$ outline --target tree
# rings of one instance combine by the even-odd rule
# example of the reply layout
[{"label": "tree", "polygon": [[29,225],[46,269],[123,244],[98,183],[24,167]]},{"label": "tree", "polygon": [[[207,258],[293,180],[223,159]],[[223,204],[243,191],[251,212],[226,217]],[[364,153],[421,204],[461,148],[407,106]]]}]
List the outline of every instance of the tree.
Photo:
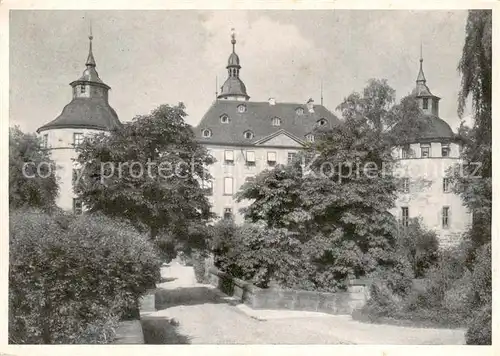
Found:
[{"label": "tree", "polygon": [[173,236],[177,239],[188,238],[190,224],[205,221],[211,218],[210,205],[200,184],[203,179],[210,179],[206,166],[214,162],[204,147],[197,143],[191,127],[183,121],[186,115],[184,106],[181,102],[178,106],[161,105],[148,115],[138,116],[120,129],[109,134],[100,134],[86,139],[80,147],[77,161],[81,166],[81,177],[76,183],[76,191],[91,212],[100,211],[108,215],[126,218],[139,227],[147,228],[152,239],[160,239],[162,235],[169,239]]},{"label": "tree", "polygon": [[470,10],[467,21],[466,30],[466,36],[462,56],[459,63],[458,69],[462,76],[461,90],[459,94],[458,109],[459,116],[463,115],[468,99],[472,99],[473,123],[472,128],[461,127],[460,133],[464,142],[462,153],[463,163],[459,169],[454,169],[455,187],[455,192],[460,194],[464,203],[473,212],[473,221],[469,236],[474,244],[474,249],[491,240],[492,155],[492,126],[491,122],[492,104],[491,89],[492,59],[492,15],[490,10]]},{"label": "tree", "polygon": [[58,194],[58,186],[55,171],[56,167],[50,157],[50,152],[42,148],[41,141],[33,134],[28,134],[24,133],[17,127],[9,128],[9,203],[10,209],[17,209],[30,206],[46,210],[54,209],[55,205],[55,200]]},{"label": "tree", "polygon": [[458,109],[459,117],[463,114],[466,103],[470,98],[472,102],[473,122],[472,128],[461,128],[460,132],[464,140],[464,146],[462,151],[463,165],[454,171],[455,185],[455,192],[460,194],[465,205],[472,211],[473,217],[472,225],[466,236],[473,246],[469,249],[468,263],[474,270],[473,286],[478,308],[466,334],[467,344],[491,344],[491,322],[492,318],[491,293],[491,232],[492,210],[492,32],[492,10],[469,10],[467,21],[464,47],[458,68],[462,76],[461,90],[459,94]]},{"label": "tree", "polygon": [[413,99],[407,97],[398,105],[394,105],[394,91],[385,80],[371,80],[363,92],[350,94],[338,107],[344,118],[343,122],[328,130],[318,128],[314,145],[310,146],[303,155],[304,163],[296,162],[286,167],[278,166],[273,170],[263,172],[252,182],[247,182],[237,196],[238,200],[248,199],[254,201],[244,211],[246,218],[254,222],[263,221],[270,227],[290,229],[300,235],[303,246],[308,252],[309,262],[315,266],[316,272],[313,277],[317,285],[337,284],[349,277],[359,277],[372,271],[379,265],[390,265],[395,263],[393,254],[396,232],[396,220],[389,212],[395,203],[398,181],[391,172],[394,165],[392,146],[400,142],[401,138],[410,137],[419,126],[419,120],[423,115]]}]

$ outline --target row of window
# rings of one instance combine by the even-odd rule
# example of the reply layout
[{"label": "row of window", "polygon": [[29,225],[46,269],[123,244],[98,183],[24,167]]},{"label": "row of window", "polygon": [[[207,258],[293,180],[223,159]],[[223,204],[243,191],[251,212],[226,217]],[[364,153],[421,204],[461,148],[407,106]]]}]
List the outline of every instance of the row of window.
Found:
[{"label": "row of window", "polygon": [[[253,132],[249,130],[243,132],[243,137],[246,139],[253,139],[255,136]],[[205,138],[210,138],[212,135],[212,131],[209,129],[203,129],[202,132],[202,137]],[[306,141],[311,143],[314,142],[314,136],[313,134],[309,134],[305,136],[306,140]]]},{"label": "row of window", "polygon": [[[243,113],[247,111],[247,108],[245,104],[241,104],[237,106],[237,110],[239,113]],[[304,109],[301,107],[299,107],[295,109],[295,113],[299,116],[304,114]],[[227,114],[223,114],[221,117],[221,122],[225,123],[227,123],[222,121],[224,116],[228,121],[226,122],[229,122],[229,118]],[[85,88],[83,86],[81,92],[83,93],[85,92]]]},{"label": "row of window", "polygon": [[[255,165],[256,159],[255,155],[255,151],[246,151],[245,155],[245,159],[246,165],[251,166]],[[234,150],[226,150],[224,153],[224,163],[227,165],[234,165]],[[268,165],[273,166],[276,164],[277,158],[277,153],[274,151],[268,151],[267,154],[267,161]],[[288,152],[287,159],[287,163],[290,164],[294,160],[296,156],[296,152]]]},{"label": "row of window", "polygon": [[[449,193],[451,190],[451,183],[450,178],[443,178],[442,185],[442,189],[444,193]],[[410,191],[410,179],[408,178],[403,178],[402,181],[402,191],[405,193],[409,193]]]},{"label": "row of window", "polygon": [[[73,145],[76,147],[80,145],[83,142],[84,138],[84,134],[82,133],[74,133],[73,136]],[[42,137],[42,148],[48,148],[48,134],[44,134]]]},{"label": "row of window", "polygon": [[[272,126],[281,126],[282,122],[283,122],[281,118],[277,117],[273,117],[271,121]],[[220,119],[221,123],[226,124],[230,123],[230,117],[226,114],[220,115]],[[317,125],[320,126],[325,126],[328,122],[326,119],[322,118],[321,119],[317,121]],[[242,111],[238,110],[238,111],[243,112],[247,109],[245,109]],[[241,104],[238,108],[242,107],[242,105]]]},{"label": "row of window", "polygon": [[[431,145],[429,144],[421,144],[420,147],[420,157],[423,158],[428,158],[432,157],[431,152]],[[415,158],[415,152],[410,147],[410,145],[407,145],[402,148],[401,154],[401,158],[404,159],[411,158]],[[449,157],[450,155],[450,148],[449,144],[441,144],[441,157]]]},{"label": "row of window", "polygon": [[[450,207],[446,206],[443,206],[441,212],[441,222],[442,228],[446,228],[445,229],[450,227]],[[401,210],[401,223],[404,227],[408,227],[410,219],[409,214],[409,208],[407,207],[402,207]]]}]

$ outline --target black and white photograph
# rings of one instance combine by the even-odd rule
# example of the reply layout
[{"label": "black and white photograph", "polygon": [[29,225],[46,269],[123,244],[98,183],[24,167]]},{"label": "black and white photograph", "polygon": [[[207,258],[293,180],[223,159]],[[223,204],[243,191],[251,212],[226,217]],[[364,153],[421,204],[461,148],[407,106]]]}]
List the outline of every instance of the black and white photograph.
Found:
[{"label": "black and white photograph", "polygon": [[493,146],[492,141],[492,36],[496,4],[476,2],[478,6],[434,9],[388,8],[304,8],[291,3],[282,9],[250,8],[190,9],[3,8],[2,36],[3,68],[2,124],[10,139],[5,146],[3,177],[5,213],[1,279],[5,281],[5,345],[0,346],[0,355],[23,356],[22,345],[492,345],[492,231]]}]

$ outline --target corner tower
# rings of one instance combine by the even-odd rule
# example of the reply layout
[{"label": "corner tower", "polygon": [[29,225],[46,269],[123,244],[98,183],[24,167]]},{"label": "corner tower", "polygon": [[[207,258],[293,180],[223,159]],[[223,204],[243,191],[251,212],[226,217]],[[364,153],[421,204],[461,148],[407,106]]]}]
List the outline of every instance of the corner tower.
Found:
[{"label": "corner tower", "polygon": [[56,172],[59,179],[59,195],[56,202],[59,207],[68,211],[72,211],[76,214],[81,214],[83,210],[83,205],[73,191],[73,181],[75,170],[79,168],[74,164],[74,159],[78,157],[77,148],[86,135],[102,132],[109,132],[119,128],[121,124],[115,111],[108,103],[108,92],[110,87],[101,80],[96,70],[96,63],[93,53],[92,43],[93,39],[92,32],[90,27],[89,40],[89,50],[86,62],[86,68],[78,79],[70,83],[72,90],[72,100],[63,109],[60,115],[48,123],[40,127],[37,131],[42,140],[44,148],[50,151],[51,157],[56,165]]},{"label": "corner tower", "polygon": [[221,88],[221,93],[217,97],[218,99],[227,100],[231,100],[246,101],[250,98],[247,93],[245,85],[239,76],[240,70],[241,69],[239,56],[235,53],[235,47],[236,41],[234,29],[232,29],[231,40],[232,48],[232,52],[229,57],[227,67],[228,73],[228,77],[224,83]]}]

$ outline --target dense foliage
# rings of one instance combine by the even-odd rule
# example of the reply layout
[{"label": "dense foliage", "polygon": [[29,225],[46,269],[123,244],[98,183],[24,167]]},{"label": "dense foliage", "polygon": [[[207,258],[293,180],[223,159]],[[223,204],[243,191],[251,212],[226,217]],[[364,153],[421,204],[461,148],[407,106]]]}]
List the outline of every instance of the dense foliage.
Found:
[{"label": "dense foliage", "polygon": [[297,241],[301,250],[301,264],[317,289],[333,289],[345,286],[346,279],[363,276],[379,267],[389,267],[398,263],[394,253],[397,233],[397,222],[389,210],[394,207],[398,186],[398,179],[391,173],[395,165],[391,148],[403,138],[413,135],[424,127],[420,120],[422,114],[415,100],[409,97],[394,106],[394,90],[383,80],[371,80],[362,93],[352,93],[339,107],[345,120],[330,129],[318,128],[315,133],[315,143],[291,165],[275,167],[272,171],[263,171],[254,181],[245,183],[237,197],[240,201],[246,199],[253,201],[244,211],[247,220],[264,224],[273,229],[285,229],[288,241]]},{"label": "dense foliage", "polygon": [[46,210],[50,209],[54,209],[56,199],[58,192],[58,187],[55,172],[56,167],[50,158],[49,152],[41,147],[41,141],[33,134],[27,134],[22,132],[18,127],[9,128],[9,203],[10,209],[15,209],[30,206]]},{"label": "dense foliage", "polygon": [[148,240],[127,223],[99,215],[95,216],[85,215],[78,218],[67,216],[54,217],[36,210],[11,211],[10,227],[9,312],[9,339],[11,343],[61,344],[72,343],[107,343],[112,341],[117,320],[138,312],[138,298],[146,292],[147,287],[158,280],[160,263],[154,248]]},{"label": "dense foliage", "polygon": [[148,115],[138,116],[130,123],[125,124],[122,128],[107,135],[103,134],[86,139],[80,147],[78,161],[82,168],[82,177],[77,183],[76,191],[83,200],[90,212],[102,212],[106,215],[129,219],[136,226],[147,229],[154,240],[163,234],[170,238],[181,239],[188,234],[189,227],[192,223],[205,222],[211,218],[210,205],[200,185],[201,180],[209,178],[206,167],[214,161],[204,147],[197,143],[190,126],[184,122],[185,113],[183,104],[175,106],[162,105]]},{"label": "dense foliage", "polygon": [[464,203],[473,213],[472,225],[466,236],[471,245],[469,250],[467,263],[474,271],[473,286],[476,296],[476,315],[471,324],[467,334],[467,344],[491,344],[491,233],[492,211],[492,10],[470,10],[468,15],[466,29],[464,46],[458,69],[463,78],[459,98],[459,115],[463,114],[467,101],[471,98],[472,104],[473,124],[471,128],[466,128],[461,130],[465,144],[462,153],[462,157],[464,161],[463,174],[455,174],[455,191],[460,194]]}]

